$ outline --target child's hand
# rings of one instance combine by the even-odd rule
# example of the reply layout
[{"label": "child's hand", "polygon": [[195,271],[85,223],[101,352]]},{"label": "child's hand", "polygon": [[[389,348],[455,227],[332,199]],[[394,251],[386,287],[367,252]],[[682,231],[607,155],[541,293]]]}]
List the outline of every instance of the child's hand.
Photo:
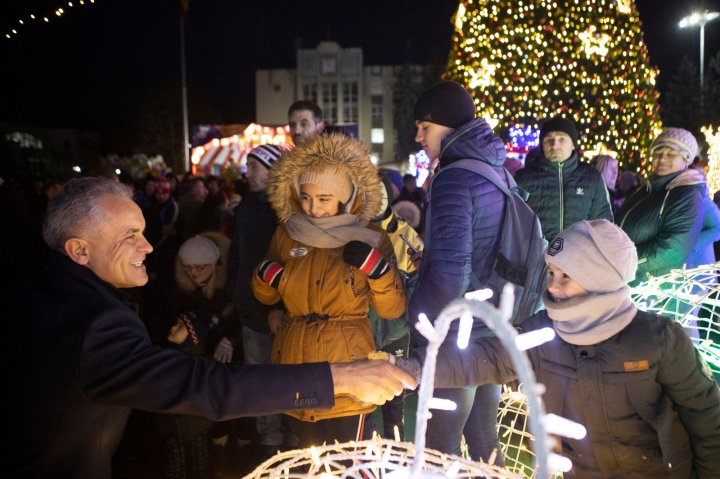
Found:
[{"label": "child's hand", "polygon": [[224,363],[228,363],[232,361],[232,359],[234,348],[232,344],[228,338],[223,337],[216,347],[214,354],[214,358],[219,362]]}]

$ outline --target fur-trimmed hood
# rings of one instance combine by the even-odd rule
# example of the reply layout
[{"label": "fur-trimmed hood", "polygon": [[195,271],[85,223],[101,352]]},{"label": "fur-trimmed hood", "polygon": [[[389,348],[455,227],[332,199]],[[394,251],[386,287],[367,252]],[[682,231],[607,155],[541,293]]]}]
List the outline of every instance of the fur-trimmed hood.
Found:
[{"label": "fur-trimmed hood", "polygon": [[270,176],[267,191],[269,200],[276,212],[280,223],[285,223],[293,214],[302,212],[296,185],[296,181],[301,172],[323,170],[329,167],[339,166],[347,172],[356,191],[350,213],[366,220],[370,220],[380,213],[382,184],[376,167],[371,163],[369,152],[361,142],[342,134],[334,133],[320,136],[306,145],[284,152],[279,160],[270,171]]},{"label": "fur-trimmed hood", "polygon": [[[215,272],[209,284],[205,288],[207,293],[211,295],[217,290],[224,288],[227,278],[227,268],[230,244],[230,240],[220,232],[208,231],[200,234],[199,236],[206,237],[215,243],[220,253],[220,257],[217,263]],[[180,257],[176,254],[175,265],[175,274],[176,282],[180,290],[186,293],[192,293],[196,288],[196,286],[184,270]]]}]

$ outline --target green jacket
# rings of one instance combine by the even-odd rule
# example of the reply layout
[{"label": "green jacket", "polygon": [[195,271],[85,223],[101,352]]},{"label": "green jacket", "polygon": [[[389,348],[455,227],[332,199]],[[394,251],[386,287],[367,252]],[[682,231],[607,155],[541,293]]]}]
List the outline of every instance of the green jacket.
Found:
[{"label": "green jacket", "polygon": [[653,177],[636,188],[627,198],[620,209],[616,222],[628,235],[636,245],[638,256],[638,267],[636,281],[643,281],[648,275],[659,276],[681,267],[687,262],[694,248],[703,224],[704,208],[702,196],[705,180],[703,175],[698,171],[692,169],[660,177]]}]

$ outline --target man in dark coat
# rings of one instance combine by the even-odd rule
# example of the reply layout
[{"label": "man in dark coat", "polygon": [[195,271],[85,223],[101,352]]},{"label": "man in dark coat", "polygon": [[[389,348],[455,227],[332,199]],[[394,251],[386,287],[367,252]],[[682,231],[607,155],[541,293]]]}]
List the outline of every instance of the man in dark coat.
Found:
[{"label": "man in dark coat", "polygon": [[[444,168],[458,160],[472,160],[489,164],[504,180],[506,172],[502,169],[506,156],[505,146],[483,118],[475,118],[475,105],[470,95],[459,84],[447,81],[433,86],[421,96],[415,108],[417,131],[416,138],[431,159],[440,161],[429,191],[429,209],[424,237],[426,243],[417,286],[409,303],[409,318],[414,322],[424,312],[432,322],[446,304],[470,290],[473,275],[482,283],[490,274],[497,254],[506,199],[505,195],[486,178],[463,168]],[[455,411],[433,411],[433,418],[428,422],[427,447],[458,455],[463,429],[472,459],[488,460],[494,450],[499,448],[496,426],[499,385],[486,385],[478,387],[436,390],[435,396],[453,400],[459,408]],[[417,334],[414,338],[416,346],[424,346],[424,338]],[[496,462],[502,462],[502,454],[497,454]]]},{"label": "man in dark coat", "polygon": [[528,203],[538,216],[540,220],[544,237],[549,240],[577,221],[599,219],[613,220],[607,189],[600,173],[591,166],[580,161],[578,157],[578,134],[574,124],[571,120],[561,117],[555,117],[546,121],[541,128],[539,141],[543,153],[534,161],[528,161],[523,169],[516,172],[515,177],[516,183],[529,194]]},{"label": "man in dark coat", "polygon": [[[261,304],[253,295],[250,284],[254,269],[265,257],[278,222],[275,212],[268,200],[266,192],[270,170],[280,156],[281,150],[273,144],[259,145],[247,154],[248,169],[247,174],[249,193],[235,209],[235,227],[229,254],[228,280],[233,292],[233,301],[238,314],[237,329],[232,332],[231,342],[235,342],[241,339],[245,364],[271,364],[271,358],[273,335],[280,327],[284,313],[282,309]],[[259,455],[263,457],[278,450],[285,439],[282,424],[282,415],[276,414],[256,417],[256,427],[260,449]]]},{"label": "man in dark coat", "polygon": [[70,181],[49,205],[43,235],[52,252],[47,267],[31,280],[0,298],[7,333],[13,339],[6,348],[5,402],[3,422],[13,435],[5,452],[5,477],[47,477],[110,478],[111,458],[122,435],[131,407],[150,411],[200,415],[216,420],[311,407],[332,407],[335,394],[350,394],[365,402],[381,404],[402,391],[402,381],[414,386],[413,378],[396,369],[378,369],[379,361],[365,361],[338,365],[325,363],[275,366],[232,366],[209,362],[151,344],[146,330],[132,305],[118,288],[142,287],[148,280],[143,261],[153,249],[143,235],[145,223],[128,187],[104,178],[84,178]]}]

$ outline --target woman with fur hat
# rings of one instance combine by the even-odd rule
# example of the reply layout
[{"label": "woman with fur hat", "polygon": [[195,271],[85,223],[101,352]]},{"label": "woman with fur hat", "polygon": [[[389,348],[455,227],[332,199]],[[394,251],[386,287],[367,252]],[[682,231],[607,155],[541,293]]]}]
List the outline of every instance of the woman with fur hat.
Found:
[{"label": "woman with fur hat", "polygon": [[[342,362],[365,358],[375,348],[368,318],[370,304],[382,318],[399,318],[405,310],[405,296],[401,279],[394,265],[392,246],[385,232],[368,222],[380,212],[381,182],[365,148],[353,139],[337,133],[316,138],[308,144],[285,153],[271,172],[268,188],[268,196],[280,222],[271,242],[266,259],[257,268],[252,281],[252,289],[258,300],[265,304],[284,303],[287,314],[273,344],[273,362],[283,364],[330,361]],[[310,402],[306,410],[289,413],[290,425],[304,447],[337,441],[356,439],[360,416],[372,412],[374,408],[351,397],[338,396],[332,409],[315,409]]]},{"label": "woman with fur hat", "polygon": [[632,191],[619,210],[616,221],[636,245],[639,259],[636,282],[644,281],[649,275],[659,276],[681,267],[689,260],[702,228],[704,215],[703,194],[705,179],[701,172],[688,168],[698,152],[697,140],[689,131],[679,128],[667,128],[653,141],[650,148],[653,170],[652,175]]},{"label": "woman with fur hat", "polygon": [[[544,298],[546,308],[520,324],[522,332],[552,327],[558,337],[527,352],[539,383],[545,384],[544,401],[547,411],[583,424],[588,431],[584,439],[562,439],[562,453],[573,461],[573,469],[563,477],[581,478],[626,477],[711,478],[720,471],[720,390],[681,326],[670,319],[638,310],[631,299],[627,282],[634,279],[638,261],[634,245],[622,230],[606,220],[580,221],[564,230],[551,242],[545,256],[549,271],[548,285]],[[456,387],[489,383],[504,383],[517,379],[510,357],[496,338],[481,338],[472,343],[467,350],[460,351],[453,345],[443,346],[439,354],[435,379],[436,387]]]}]

